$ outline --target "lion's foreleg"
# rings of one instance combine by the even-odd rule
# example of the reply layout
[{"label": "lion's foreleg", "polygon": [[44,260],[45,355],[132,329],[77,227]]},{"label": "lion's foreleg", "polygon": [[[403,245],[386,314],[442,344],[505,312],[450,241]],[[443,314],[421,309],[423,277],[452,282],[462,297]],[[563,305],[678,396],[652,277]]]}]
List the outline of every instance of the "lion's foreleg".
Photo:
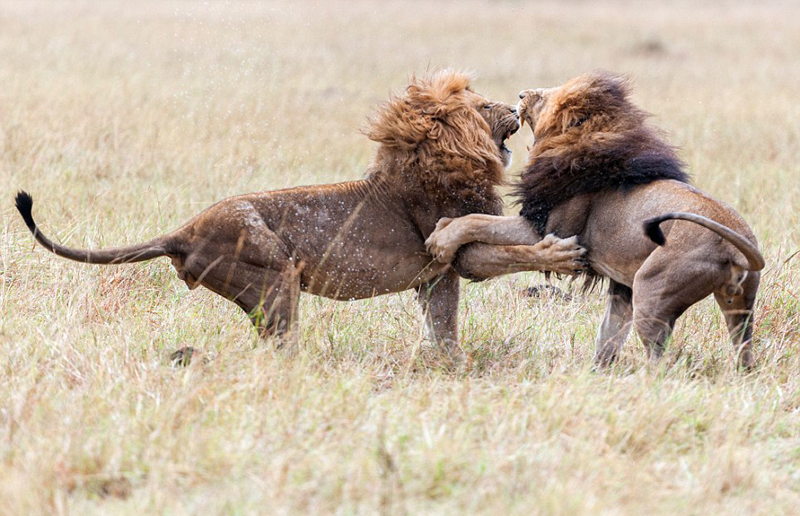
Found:
[{"label": "lion's foreleg", "polygon": [[473,214],[453,219],[443,218],[438,222],[435,230],[426,241],[426,248],[437,260],[443,263],[450,263],[460,247],[468,243],[477,242],[493,245],[531,245],[540,242],[542,238],[527,220],[519,216],[510,217],[481,214]]},{"label": "lion's foreleg", "polygon": [[606,367],[615,361],[621,348],[628,337],[632,324],[633,311],[632,302],[632,290],[627,286],[611,281],[609,287],[607,305],[603,321],[596,337],[596,344],[595,363]]},{"label": "lion's foreleg", "polygon": [[463,277],[476,280],[483,280],[506,274],[527,271],[548,271],[572,275],[584,268],[583,257],[586,251],[577,244],[577,238],[561,239],[550,235],[536,245],[489,245],[481,243],[473,243],[463,247],[453,263],[454,269]]},{"label": "lion's foreleg", "polygon": [[427,328],[432,339],[439,345],[445,347],[452,354],[461,355],[462,351],[458,346],[458,329],[457,316],[459,296],[459,275],[449,267],[446,273],[417,287],[417,293],[418,301],[423,311]]}]

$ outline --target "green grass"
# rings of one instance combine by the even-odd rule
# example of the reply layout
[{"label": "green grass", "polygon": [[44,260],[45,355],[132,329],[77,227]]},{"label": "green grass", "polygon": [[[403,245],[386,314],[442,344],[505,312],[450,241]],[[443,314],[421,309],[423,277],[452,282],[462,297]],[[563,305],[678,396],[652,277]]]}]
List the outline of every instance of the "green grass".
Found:
[{"label": "green grass", "polygon": [[[790,2],[535,2],[45,2],[8,0],[0,3],[0,437],[0,514],[463,514],[554,515],[793,514],[800,505],[800,179],[800,8]],[[662,365],[648,365],[642,346],[631,337],[616,368],[600,373],[592,371],[593,338],[603,310],[602,292],[576,296],[574,302],[532,301],[519,293],[544,278],[530,273],[464,286],[459,320],[463,345],[474,361],[471,373],[451,374],[436,368],[413,296],[408,293],[349,303],[304,296],[301,302],[300,350],[291,357],[258,340],[239,308],[205,290],[187,291],[165,259],[133,266],[93,267],[61,260],[36,246],[13,208],[13,193],[22,188],[34,194],[36,219],[50,236],[80,247],[138,242],[175,227],[211,203],[231,194],[361,178],[376,147],[357,131],[388,92],[401,90],[411,73],[441,66],[474,70],[476,91],[512,103],[520,89],[556,85],[592,67],[627,73],[635,80],[635,98],[679,147],[698,186],[732,205],[751,223],[768,262],[755,315],[756,372],[737,374],[720,313],[708,299],[682,317]],[[168,354],[186,345],[200,349],[204,358],[185,370],[170,367]],[[517,174],[530,136],[527,128],[511,140]]]}]

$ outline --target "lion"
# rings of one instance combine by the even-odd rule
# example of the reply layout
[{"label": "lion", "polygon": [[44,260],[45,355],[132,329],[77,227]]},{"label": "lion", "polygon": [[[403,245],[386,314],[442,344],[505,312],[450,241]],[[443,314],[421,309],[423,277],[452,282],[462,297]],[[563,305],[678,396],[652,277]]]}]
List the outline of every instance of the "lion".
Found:
[{"label": "lion", "polygon": [[750,227],[732,208],[693,187],[676,152],[646,120],[649,115],[631,103],[629,80],[605,71],[596,71],[577,76],[560,87],[521,91],[518,112],[534,133],[534,142],[516,189],[522,206],[520,216],[503,217],[492,214],[475,214],[452,220],[443,218],[425,245],[442,263],[449,263],[461,245],[472,242],[500,245],[535,244],[544,234],[575,235],[588,251],[587,285],[604,278],[609,281],[607,308],[596,338],[595,362],[604,366],[614,362],[633,325],[653,360],[660,358],[677,318],[688,308],[712,293],[724,314],[740,367],[752,368],[752,313],[764,261]]},{"label": "lion", "polygon": [[214,204],[176,230],[142,244],[103,250],[78,250],[54,243],[41,232],[32,217],[32,197],[23,191],[16,196],[16,206],[38,243],[61,257],[92,264],[122,264],[168,256],[180,277],[191,290],[201,285],[241,306],[262,337],[282,336],[294,327],[301,291],[338,300],[353,300],[415,289],[433,340],[447,347],[457,346],[457,315],[459,276],[454,267],[466,274],[492,277],[513,270],[548,270],[567,273],[580,268],[582,251],[574,239],[561,240],[553,237],[530,246],[472,246],[465,255],[480,266],[468,271],[457,260],[453,267],[436,262],[426,251],[423,243],[441,217],[456,217],[472,213],[501,214],[502,202],[497,190],[511,156],[504,141],[520,127],[515,106],[490,100],[472,91],[468,75],[447,70],[413,78],[403,94],[391,97],[378,111],[363,132],[380,145],[364,179],[331,185],[309,186],[235,196]]}]

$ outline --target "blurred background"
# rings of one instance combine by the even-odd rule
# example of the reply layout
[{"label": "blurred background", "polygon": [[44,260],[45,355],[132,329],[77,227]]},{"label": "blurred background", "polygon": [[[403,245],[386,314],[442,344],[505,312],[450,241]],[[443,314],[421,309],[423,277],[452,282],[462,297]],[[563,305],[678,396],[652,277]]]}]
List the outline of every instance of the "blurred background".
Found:
[{"label": "blurred background", "polygon": [[[635,97],[680,148],[700,186],[737,205],[751,219],[765,215],[791,219],[789,207],[797,203],[798,102],[800,78],[800,6],[795,2],[566,1],[416,2],[251,2],[213,1],[65,2],[4,0],[0,5],[0,106],[3,118],[0,186],[9,190],[43,180],[43,191],[62,196],[86,186],[113,206],[121,183],[137,184],[150,199],[187,198],[202,205],[233,193],[360,177],[375,146],[357,132],[367,115],[392,91],[401,91],[411,74],[444,66],[475,72],[477,92],[512,103],[520,89],[556,85],[588,69],[603,68],[630,75],[635,85]],[[517,158],[512,173],[520,169],[527,132],[512,139]],[[178,203],[179,219],[198,209]],[[764,202],[772,204],[769,214],[757,211]]]}]

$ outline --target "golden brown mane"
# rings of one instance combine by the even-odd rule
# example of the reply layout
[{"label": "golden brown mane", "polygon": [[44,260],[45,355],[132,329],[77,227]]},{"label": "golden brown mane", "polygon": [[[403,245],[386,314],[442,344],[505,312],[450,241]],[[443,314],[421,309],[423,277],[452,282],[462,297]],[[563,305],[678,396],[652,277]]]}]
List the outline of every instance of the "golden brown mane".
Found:
[{"label": "golden brown mane", "polygon": [[413,77],[410,84],[402,95],[392,96],[369,122],[364,132],[371,139],[381,144],[371,171],[372,175],[379,175],[395,181],[400,180],[406,185],[421,186],[429,194],[438,197],[445,195],[477,200],[485,197],[492,187],[502,182],[503,172],[502,160],[488,125],[470,102],[469,96],[478,96],[469,89],[470,77],[462,73],[445,70],[427,75],[421,78]]},{"label": "golden brown mane", "polygon": [[521,214],[530,220],[540,233],[544,234],[550,212],[558,205],[579,195],[611,189],[625,189],[663,179],[672,179],[684,182],[690,181],[673,147],[663,141],[660,132],[646,123],[648,114],[629,101],[630,86],[625,78],[603,71],[592,71],[572,79],[559,88],[547,91],[544,97],[544,104],[534,122],[535,143],[530,153],[527,166],[516,189],[523,206]]}]

